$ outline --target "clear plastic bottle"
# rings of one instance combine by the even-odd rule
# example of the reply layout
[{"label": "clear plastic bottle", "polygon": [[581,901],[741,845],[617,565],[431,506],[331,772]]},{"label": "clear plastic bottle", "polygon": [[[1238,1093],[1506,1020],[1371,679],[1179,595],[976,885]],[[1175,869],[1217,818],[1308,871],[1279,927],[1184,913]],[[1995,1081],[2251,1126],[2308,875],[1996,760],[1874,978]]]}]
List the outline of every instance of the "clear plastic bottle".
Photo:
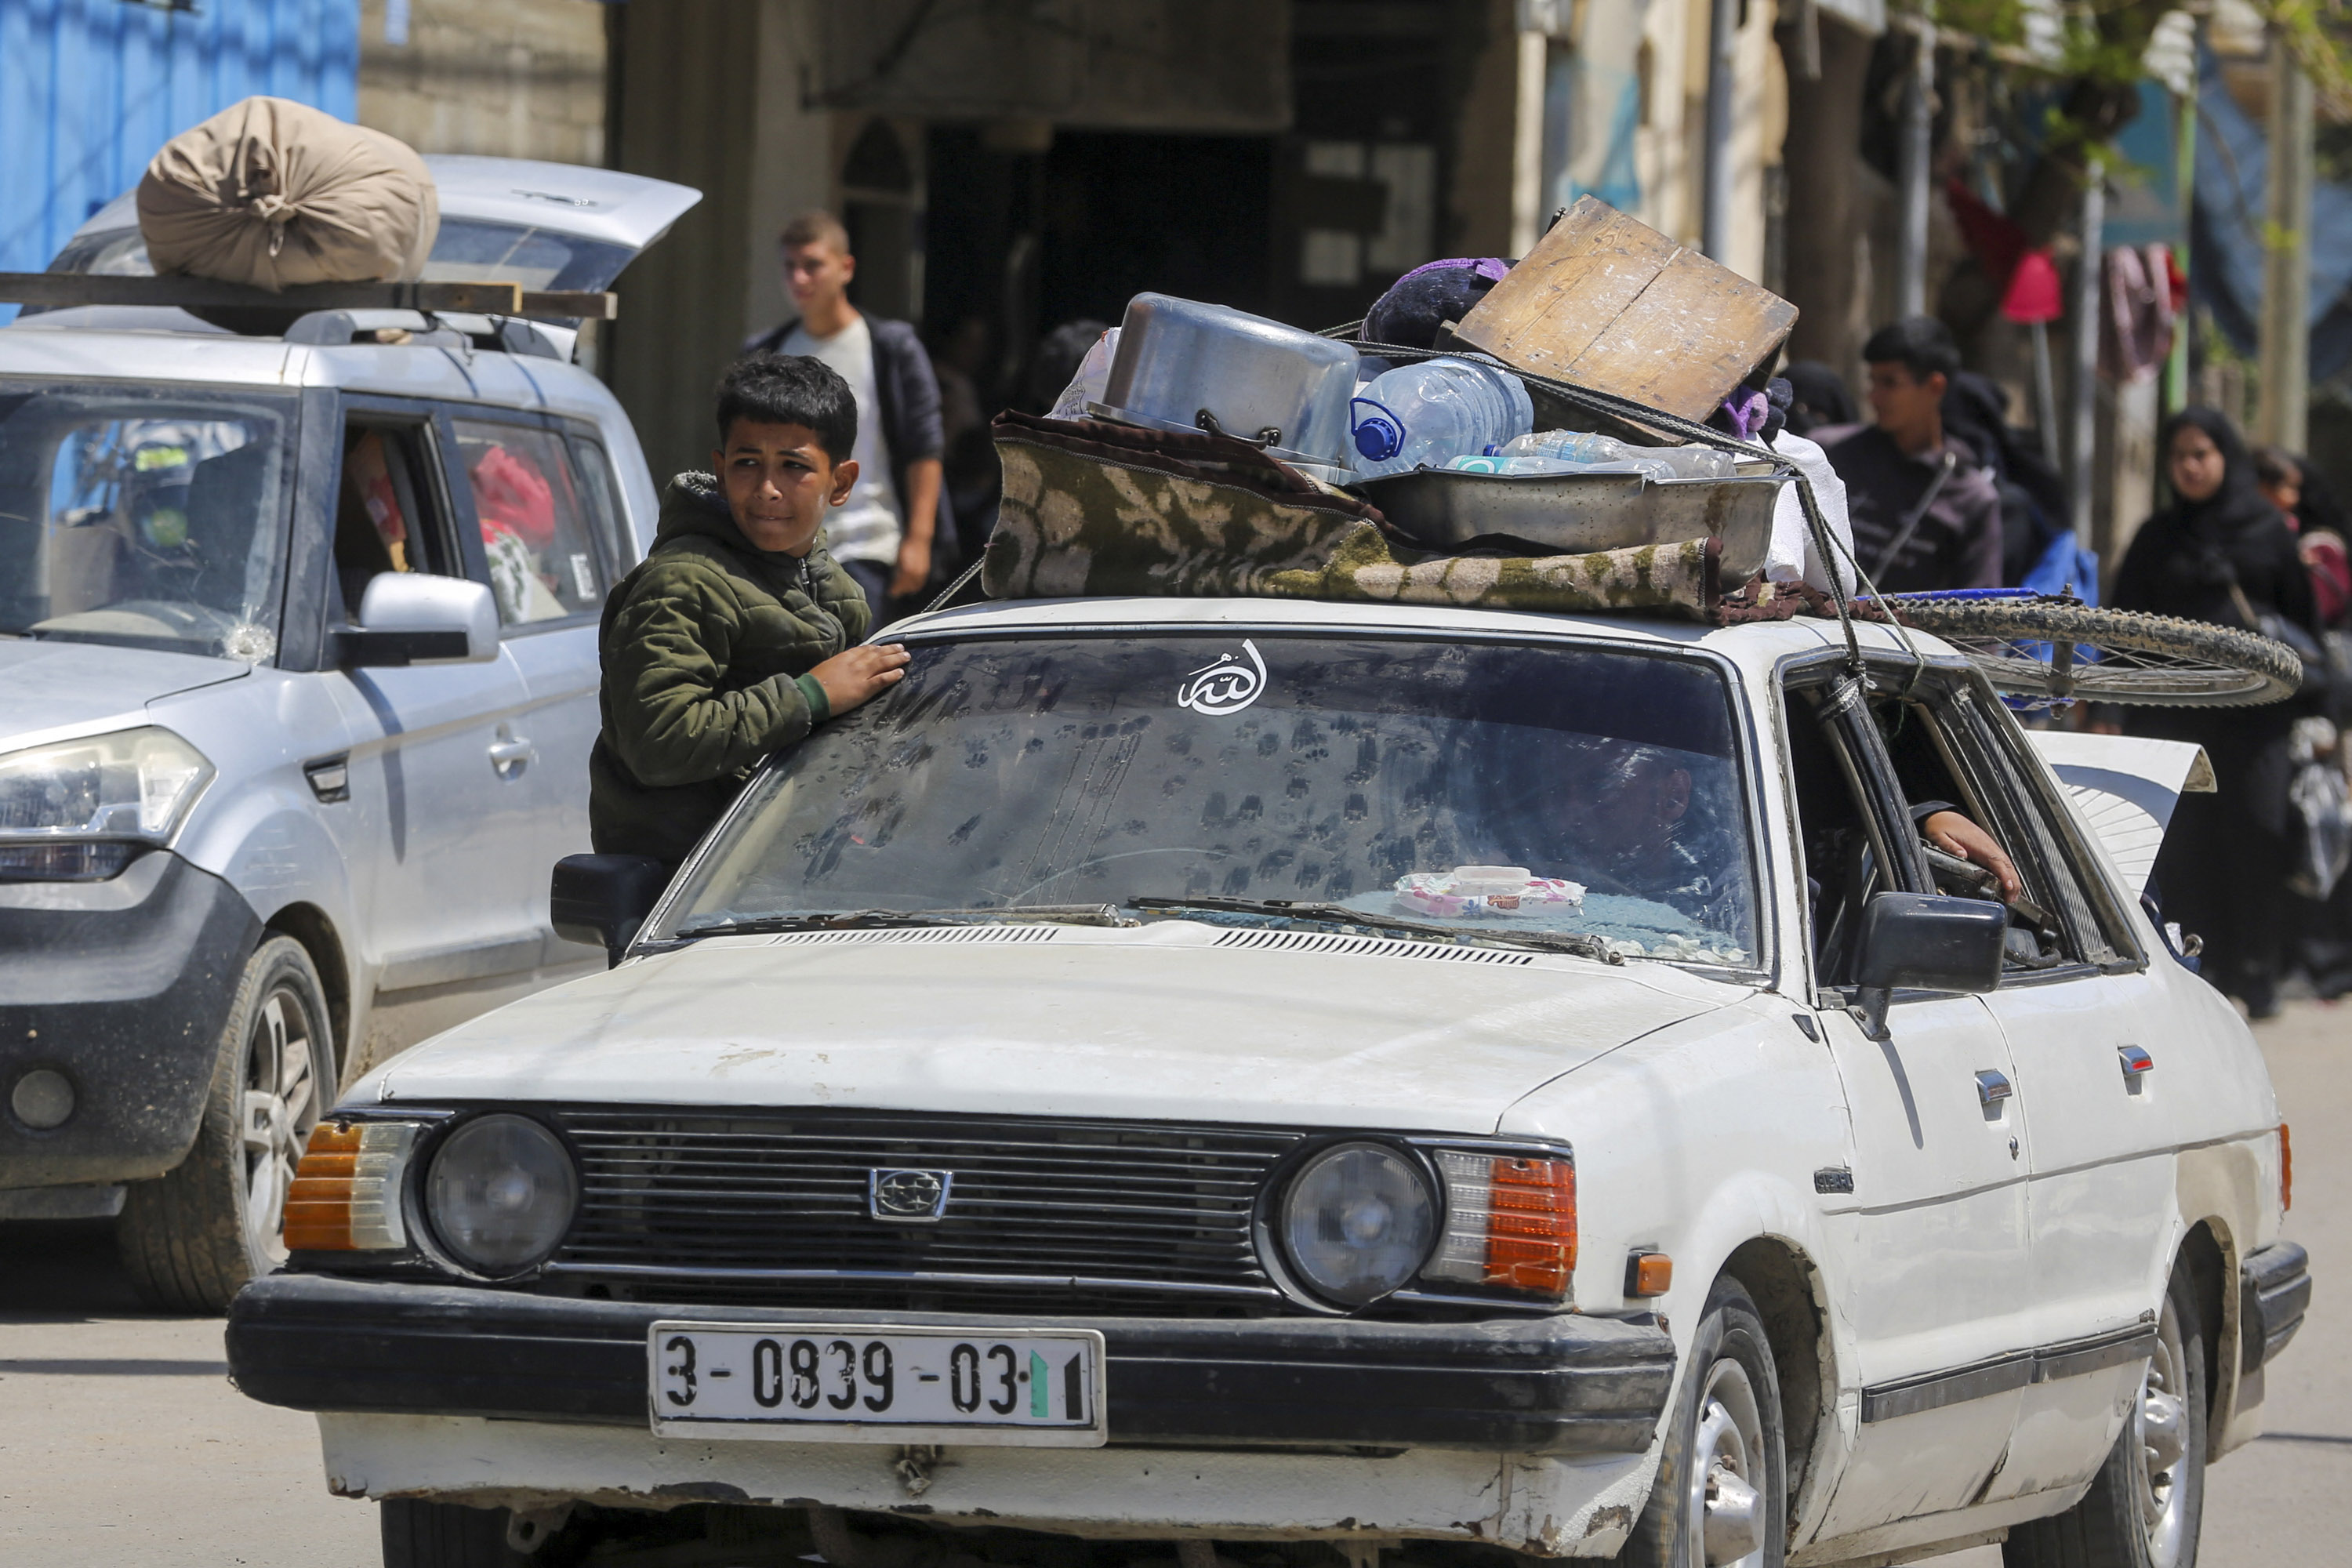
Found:
[{"label": "clear plastic bottle", "polygon": [[1438,358],[1390,369],[1360,388],[1350,408],[1358,479],[1409,471],[1418,467],[1441,467],[1455,456],[1481,455],[1527,434],[1532,428],[1533,406],[1518,378],[1460,359]]},{"label": "clear plastic bottle", "polygon": [[1543,456],[1512,455],[1493,454],[1453,458],[1444,467],[1449,471],[1516,476],[1650,473],[1639,462],[1617,463],[1588,463]]},{"label": "clear plastic bottle", "polygon": [[1632,463],[1654,479],[1729,479],[1737,470],[1732,456],[1711,447],[1695,445],[1658,447],[1636,447],[1597,433],[1556,430],[1533,433],[1510,442],[1502,455],[1558,458],[1585,463]]}]

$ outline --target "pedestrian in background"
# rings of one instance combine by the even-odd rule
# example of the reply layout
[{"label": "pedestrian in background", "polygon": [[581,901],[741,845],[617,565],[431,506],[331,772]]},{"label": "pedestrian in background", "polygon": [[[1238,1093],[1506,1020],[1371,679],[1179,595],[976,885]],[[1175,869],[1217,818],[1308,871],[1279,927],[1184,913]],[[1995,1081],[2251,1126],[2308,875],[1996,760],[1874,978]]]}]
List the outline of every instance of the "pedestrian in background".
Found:
[{"label": "pedestrian in background", "polygon": [[2003,540],[2000,495],[1979,456],[1945,430],[1941,408],[1951,378],[1959,369],[1959,354],[1948,329],[1933,318],[1917,315],[1879,328],[1864,346],[1874,424],[1860,429],[1826,428],[1813,435],[1846,485],[1857,557],[1881,592],[1895,593],[1999,586],[2002,584]]},{"label": "pedestrian in background", "polygon": [[856,268],[846,230],[832,214],[815,210],[792,219],[779,235],[784,286],[800,314],[744,343],[745,354],[811,355],[830,366],[847,382],[856,401],[858,482],[847,503],[833,514],[825,527],[832,553],[866,593],[877,627],[914,608],[930,580],[942,498],[943,448],[939,384],[921,341],[909,324],[861,313],[846,297]]},{"label": "pedestrian in background", "polygon": [[[2201,973],[2259,1018],[2275,1015],[2289,861],[2289,735],[2308,704],[2300,700],[2243,709],[2133,707],[2123,710],[2123,727],[2132,734],[2191,742],[2203,747],[2215,774],[2216,791],[2180,795],[2156,865],[2154,879],[2167,917],[2205,940]],[[2166,422],[2159,445],[2174,501],[2149,518],[2134,537],[2113,586],[2112,606],[2248,629],[2299,632],[2316,646],[2321,630],[2310,578],[2288,522],[2260,488],[2252,457],[2236,428],[2216,409],[2190,406]]]},{"label": "pedestrian in background", "polygon": [[1785,416],[1785,429],[1798,437],[1810,438],[1822,429],[1853,426],[1859,417],[1851,392],[1834,369],[1822,362],[1808,360],[1789,363],[1781,375],[1791,386],[1791,400]]}]

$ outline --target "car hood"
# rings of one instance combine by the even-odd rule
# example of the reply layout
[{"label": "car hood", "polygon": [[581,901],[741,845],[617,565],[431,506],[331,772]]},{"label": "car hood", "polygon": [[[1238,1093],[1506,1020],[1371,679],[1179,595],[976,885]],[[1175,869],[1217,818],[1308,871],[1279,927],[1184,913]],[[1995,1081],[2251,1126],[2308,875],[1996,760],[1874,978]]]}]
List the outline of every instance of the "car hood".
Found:
[{"label": "car hood", "polygon": [[1506,1108],[1538,1085],[1622,1042],[1750,994],[1749,990],[1650,963],[1614,967],[1563,957],[1306,932],[1237,931],[1173,921],[1132,930],[1024,926],[717,938],[543,993],[474,1020],[399,1058],[355,1088],[348,1102],[541,1101],[848,1108],[1492,1131]]},{"label": "car hood", "polygon": [[89,643],[0,637],[0,750],[37,741],[51,731],[95,733],[123,725],[146,723],[145,704],[175,693],[247,676],[248,666],[227,659]]}]

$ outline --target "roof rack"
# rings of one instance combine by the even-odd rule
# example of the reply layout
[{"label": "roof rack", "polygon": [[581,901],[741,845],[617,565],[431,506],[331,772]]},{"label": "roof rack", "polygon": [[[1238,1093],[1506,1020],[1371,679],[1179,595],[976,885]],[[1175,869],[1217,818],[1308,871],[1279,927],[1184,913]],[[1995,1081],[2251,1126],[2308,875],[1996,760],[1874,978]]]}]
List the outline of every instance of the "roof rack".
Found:
[{"label": "roof rack", "polygon": [[613,292],[526,290],[519,284],[503,281],[435,281],[330,283],[296,286],[274,292],[257,287],[184,276],[143,276],[45,272],[0,274],[0,302],[54,308],[83,306],[154,306],[194,310],[258,310],[292,316],[317,310],[389,310],[479,314],[544,320],[613,320],[617,314],[617,296]]}]

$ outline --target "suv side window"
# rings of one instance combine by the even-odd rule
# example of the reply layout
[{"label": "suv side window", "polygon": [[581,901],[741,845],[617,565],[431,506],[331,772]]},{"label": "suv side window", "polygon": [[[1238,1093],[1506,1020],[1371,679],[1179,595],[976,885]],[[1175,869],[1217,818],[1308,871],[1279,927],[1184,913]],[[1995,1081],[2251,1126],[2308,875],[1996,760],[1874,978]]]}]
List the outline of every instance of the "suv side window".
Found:
[{"label": "suv side window", "polygon": [[608,577],[616,582],[635,563],[636,552],[626,527],[618,485],[608,456],[599,441],[575,434],[569,442],[582,481],[582,491],[597,536],[603,547]]},{"label": "suv side window", "polygon": [[388,571],[464,575],[436,474],[430,426],[421,419],[406,421],[360,415],[350,419],[345,427],[337,489],[333,549],[341,621],[355,623],[370,579]]},{"label": "suv side window", "polygon": [[606,575],[561,436],[541,426],[453,416],[451,423],[474,503],[485,556],[502,625],[515,626],[567,621],[599,612],[607,584]]}]

